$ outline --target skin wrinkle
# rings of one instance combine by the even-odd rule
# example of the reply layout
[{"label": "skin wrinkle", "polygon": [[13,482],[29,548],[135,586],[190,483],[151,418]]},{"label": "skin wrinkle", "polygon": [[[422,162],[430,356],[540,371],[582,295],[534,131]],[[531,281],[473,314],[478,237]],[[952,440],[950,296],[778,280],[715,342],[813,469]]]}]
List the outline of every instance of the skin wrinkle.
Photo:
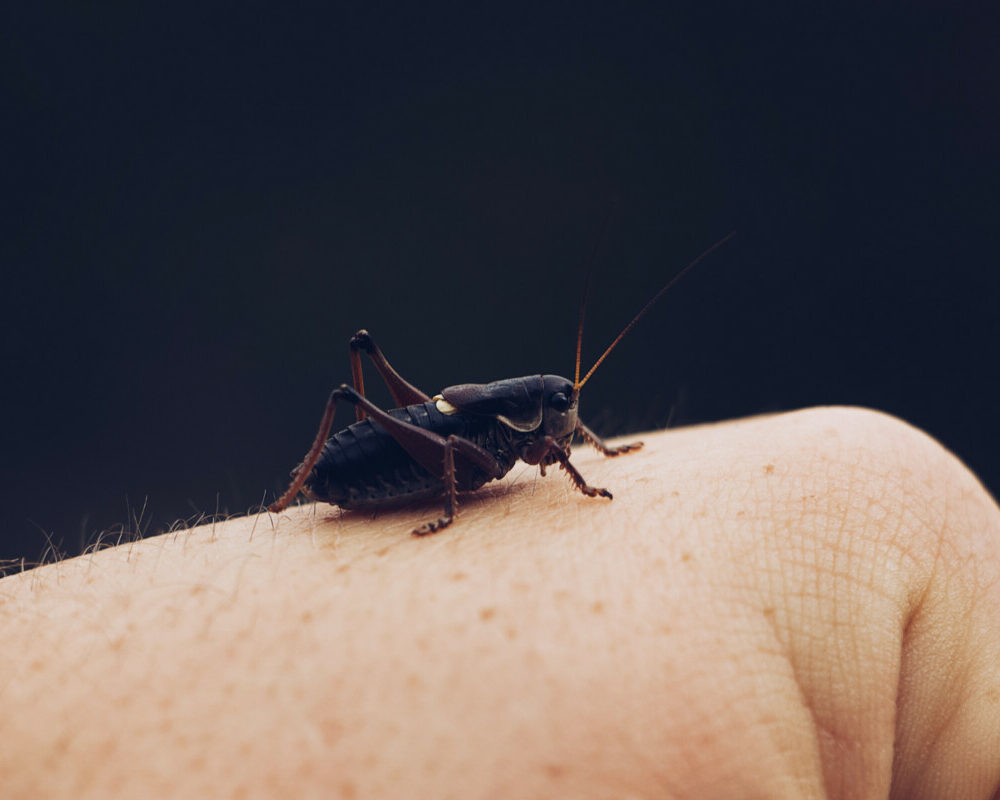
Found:
[{"label": "skin wrinkle", "polygon": [[[751,640],[752,648],[736,663],[739,667],[744,661],[748,664],[739,668],[741,673],[758,676],[754,683],[753,692],[745,699],[752,711],[758,704],[764,708],[769,707],[768,697],[779,696],[783,690],[774,685],[775,679],[779,679],[782,687],[791,682],[799,695],[801,708],[812,718],[812,712],[803,696],[792,665],[788,649],[782,642],[783,637],[779,636],[774,615],[763,613],[756,604],[746,603],[741,606],[748,617],[748,622],[740,626],[745,630],[751,630],[762,626],[769,632],[771,647],[766,646],[759,638]],[[784,729],[789,726],[789,721],[776,717],[759,721],[758,727],[764,726],[775,760],[794,758],[781,744]],[[816,794],[816,787],[809,781],[796,781],[797,791],[791,795],[797,797],[812,796]],[[819,764],[820,755],[818,747],[811,753],[815,763]],[[803,733],[795,727],[794,737],[800,741]],[[773,664],[774,668],[762,669],[762,661]]]},{"label": "skin wrinkle", "polygon": [[[934,743],[941,738],[941,728],[931,737],[922,737],[922,744],[916,749],[911,745],[904,751],[903,747],[906,743],[905,739],[911,731],[900,722],[897,715],[896,750],[893,757],[894,774],[899,774],[903,760],[913,765],[911,772],[906,782],[894,782],[892,797],[910,797],[913,793],[911,787],[921,785],[928,786],[933,781],[925,779],[928,769],[933,776],[937,771],[937,767],[931,764],[928,757],[932,751]],[[906,696],[913,693],[906,690],[913,679],[911,674],[909,680],[901,679],[897,709],[902,709],[906,700]],[[901,675],[907,675],[907,649],[904,645],[904,654],[901,664]],[[914,698],[910,702],[917,702]]]},{"label": "skin wrinkle", "polygon": [[[945,710],[932,734],[925,737],[925,744],[921,749],[919,761],[928,764],[928,757],[948,734],[953,724],[962,714],[969,699],[969,663],[957,663],[958,657],[957,648],[948,648],[949,652],[941,662],[942,671],[946,673],[944,680],[950,688],[946,703],[941,703]],[[957,617],[952,616],[952,620],[960,624],[950,626],[949,639],[968,642],[970,637],[972,607],[967,605]],[[959,628],[961,632],[956,636]]]},{"label": "skin wrinkle", "polygon": [[[783,648],[790,672],[793,678],[800,707],[806,712],[816,731],[813,748],[816,760],[819,761],[821,749],[819,743],[818,733],[822,728],[822,723],[804,689],[804,683],[801,676],[801,668],[797,664],[798,659],[794,656],[794,650],[787,636],[783,637],[785,641]],[[802,535],[797,537],[793,545],[795,550],[802,553],[804,557],[801,562],[810,568],[814,566],[813,559],[809,558],[810,551],[805,544],[808,538],[806,527],[802,526]],[[777,586],[771,585],[769,594],[773,595],[774,591],[784,585],[787,579],[785,570],[781,565],[767,569],[768,574],[776,576]],[[799,592],[789,594],[785,588],[785,600],[797,598],[804,604],[807,594]],[[763,613],[764,618],[771,624],[772,635],[779,636],[775,620]],[[803,604],[795,611],[799,619],[805,619],[809,616]],[[770,497],[772,509],[779,506],[773,490]],[[820,593],[818,585],[813,594],[817,597]],[[801,631],[800,635],[808,635],[807,631]],[[795,526],[788,526],[794,530]],[[765,517],[771,516],[765,513]]]},{"label": "skin wrinkle", "polygon": [[[798,689],[800,702],[814,722],[814,726],[821,728],[822,721],[801,689]],[[735,505],[746,502],[761,483],[760,478],[749,482],[745,491],[737,497]],[[772,508],[779,505],[772,484],[769,484],[768,499]],[[804,553],[810,553],[809,549],[805,545],[807,535],[803,529],[803,536],[799,538],[798,550]],[[796,676],[797,686],[802,685],[797,676],[798,671],[795,666],[793,657],[789,654],[788,659],[792,674]],[[768,574],[777,574],[780,581],[780,570],[768,570]],[[772,635],[778,635],[770,619]],[[817,760],[819,757],[819,748],[818,741],[815,750]],[[766,512],[764,518],[769,516]],[[793,526],[788,526],[793,530]]]},{"label": "skin wrinkle", "polygon": [[[991,501],[972,476],[941,448],[935,445],[935,453],[941,462],[950,462],[961,481],[961,492],[950,491],[940,498],[941,527],[935,538],[935,548],[920,595],[913,600],[912,612],[907,620],[903,650],[903,675],[925,668],[913,665],[918,647],[924,652],[920,662],[928,662],[927,650],[934,652],[937,672],[945,674],[930,675],[937,685],[949,687],[947,693],[934,701],[938,723],[929,735],[923,734],[913,743],[913,723],[905,719],[897,726],[899,745],[896,763],[905,758],[919,766],[911,781],[900,788],[898,796],[907,796],[907,786],[924,785],[925,796],[933,796],[940,758],[933,760],[927,756],[948,737],[954,735],[952,728],[957,720],[964,724],[969,703],[955,703],[957,650],[972,641],[971,622],[982,583],[977,574],[979,563],[989,563],[992,571],[996,572],[996,537],[992,553],[982,553],[983,559],[974,558],[968,539],[988,524],[987,519],[992,518],[994,534],[997,530],[995,505],[987,516],[985,504]],[[901,681],[899,704],[904,710],[920,700],[914,694],[911,680]],[[971,509],[983,509],[975,523],[965,519]],[[961,673],[971,669],[972,660],[966,651]],[[944,614],[950,617],[947,629],[935,620]],[[956,683],[961,693],[968,694],[968,676],[963,683]],[[996,655],[980,662],[992,663],[996,672]],[[970,584],[972,590],[964,594],[961,587]],[[985,644],[990,638],[980,634],[979,641]],[[960,607],[956,616],[952,610],[957,601]],[[956,585],[959,574],[963,576],[962,585]],[[964,619],[965,630],[956,635]],[[993,741],[1000,743],[994,728]],[[961,503],[955,502],[956,493],[962,499]],[[963,557],[962,548],[969,548]],[[999,770],[993,767],[994,778]]]},{"label": "skin wrinkle", "polygon": [[[871,580],[865,587],[864,577],[855,574],[854,565],[859,561],[864,562],[864,557],[853,544],[845,550],[837,544],[832,550],[832,564],[821,565],[806,558],[803,562],[805,566],[817,566],[813,598],[822,599],[829,593],[825,582],[830,581],[835,599],[852,584],[857,584],[858,588],[871,588]],[[832,530],[837,532],[836,541],[843,541],[846,532],[855,530],[852,518],[857,510],[858,503],[851,504],[852,494],[858,497],[865,509],[858,515],[865,519],[867,509],[878,500],[872,497],[872,493],[846,489],[842,493],[819,490],[815,494],[822,495],[840,509],[834,513]],[[830,740],[826,746],[838,749],[850,749],[841,732],[825,723],[828,713],[820,713],[810,701],[808,707],[814,719],[821,738],[825,736]],[[838,464],[835,460],[829,464],[827,469],[813,474],[825,474],[829,485],[836,485],[840,479],[837,475]],[[799,540],[799,545],[806,554],[818,555],[817,551],[804,547],[803,542],[807,540],[808,525],[802,525],[803,535]],[[815,520],[829,517],[830,512],[814,508],[813,513],[805,515]],[[835,619],[831,623],[839,629],[852,624],[851,618]],[[860,643],[854,640],[846,643],[853,651],[847,655],[857,658]],[[849,659],[841,659],[839,682],[844,683],[844,670]],[[841,775],[839,770],[832,768],[825,770],[827,776],[835,778]],[[835,646],[839,648],[846,646],[840,638],[834,640]],[[832,607],[846,610],[847,606],[835,602]],[[865,534],[863,530],[861,535],[850,541],[864,541]],[[858,486],[855,476],[849,472],[853,485]],[[795,667],[797,675],[801,675],[801,667]],[[809,595],[799,595],[804,601]],[[816,528],[821,529],[825,526],[817,524]],[[808,613],[803,605],[802,613]]]},{"label": "skin wrinkle", "polygon": [[[919,548],[921,542],[932,541],[939,549],[942,537],[940,530],[935,530],[930,521],[934,516],[932,512],[921,514],[916,508],[924,508],[924,499],[901,480],[897,480],[898,470],[889,470],[883,473],[887,480],[889,496],[908,498],[909,502],[903,502],[895,524],[890,528],[890,545],[900,553],[901,558],[908,558],[914,568],[920,563],[920,558],[914,551],[912,541]],[[904,605],[900,610],[900,655],[898,659],[896,698],[896,709],[900,708],[905,686],[901,677],[906,672],[905,644],[915,612],[907,612]],[[931,587],[930,576],[936,567],[931,567],[921,575],[914,569],[916,580],[911,579],[911,587],[908,592],[912,610],[915,596],[926,598]],[[904,473],[907,479],[914,478],[912,470],[905,468]],[[899,719],[897,714],[893,722],[898,737]],[[915,524],[906,524],[907,515],[913,517]],[[924,531],[922,536],[913,536],[914,532]],[[886,559],[891,564],[891,556]]]},{"label": "skin wrinkle", "polygon": [[[727,539],[723,538],[722,541],[728,544],[731,549],[737,546],[737,537],[732,537]],[[718,524],[718,521],[727,515],[717,513],[713,515],[713,524]],[[810,795],[805,793],[800,790],[797,790],[788,796],[802,797]],[[700,556],[696,556],[690,564],[696,564],[703,560]],[[723,575],[718,579],[721,585],[725,584],[726,580]],[[734,502],[730,500],[726,503],[720,505],[724,507]],[[706,494],[711,497],[714,493],[710,491]],[[759,697],[759,693],[753,696]],[[679,796],[685,796],[683,793]],[[759,660],[759,656],[755,657]]]}]

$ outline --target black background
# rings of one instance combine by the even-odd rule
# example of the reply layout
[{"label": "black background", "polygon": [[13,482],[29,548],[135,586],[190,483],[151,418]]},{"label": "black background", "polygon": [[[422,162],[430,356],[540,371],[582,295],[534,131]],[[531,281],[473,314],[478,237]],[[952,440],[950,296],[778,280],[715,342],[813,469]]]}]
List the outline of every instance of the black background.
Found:
[{"label": "black background", "polygon": [[309,444],[328,390],[348,378],[346,341],[358,327],[368,327],[403,374],[425,389],[544,371],[571,374],[582,279],[615,197],[617,210],[596,278],[584,341],[587,365],[668,277],[733,228],[738,235],[668,294],[584,389],[582,415],[604,433],[726,418],[818,404],[849,403],[884,409],[928,430],[963,458],[995,493],[1000,481],[996,395],[998,205],[997,48],[985,4],[841,4],[833,9],[781,4],[545,4],[342,6],[30,3],[3,11],[2,326],[5,403],[0,558],[37,560],[50,539],[71,553],[106,530],[151,533],[203,513],[240,513],[274,493]]}]

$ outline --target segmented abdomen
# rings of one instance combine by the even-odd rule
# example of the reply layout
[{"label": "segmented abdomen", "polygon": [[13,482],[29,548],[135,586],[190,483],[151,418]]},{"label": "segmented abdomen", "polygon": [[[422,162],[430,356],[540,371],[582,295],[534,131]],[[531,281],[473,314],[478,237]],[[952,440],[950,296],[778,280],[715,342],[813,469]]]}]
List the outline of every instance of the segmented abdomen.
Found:
[{"label": "segmented abdomen", "polygon": [[[328,441],[305,486],[306,493],[315,499],[335,504],[344,508],[383,506],[440,495],[445,487],[442,478],[429,472],[413,460],[388,432],[369,417],[333,435]],[[458,414],[444,415],[438,411],[434,401],[387,411],[390,415],[446,437],[452,434],[466,438],[485,446],[490,438],[487,428],[496,424],[493,420],[471,419]],[[487,474],[474,477],[470,485],[459,486],[463,490],[476,489],[491,478]]]}]

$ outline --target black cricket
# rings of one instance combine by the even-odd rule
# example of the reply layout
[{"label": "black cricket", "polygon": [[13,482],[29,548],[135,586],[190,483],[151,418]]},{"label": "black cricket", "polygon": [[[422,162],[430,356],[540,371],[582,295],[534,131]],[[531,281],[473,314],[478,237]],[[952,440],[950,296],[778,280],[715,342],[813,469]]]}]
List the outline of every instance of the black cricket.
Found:
[{"label": "black cricket", "polygon": [[[349,355],[354,387],[343,384],[330,394],[312,447],[292,473],[292,482],[284,494],[268,507],[271,512],[282,512],[301,491],[313,500],[329,502],[345,509],[383,507],[444,495],[444,515],[411,531],[419,537],[442,529],[454,521],[458,492],[475,491],[489,481],[505,476],[519,460],[539,467],[543,476],[546,467],[558,463],[585,496],[613,498],[609,490],[590,486],[569,460],[571,442],[578,435],[608,457],[640,449],[641,442],[610,447],[580,421],[578,414],[580,389],[626,334],[666,291],[703,259],[735,234],[728,234],[678,273],[646,304],[604,352],[581,381],[579,374],[586,292],[580,314],[574,381],[557,375],[534,375],[480,384],[463,384],[447,387],[432,398],[406,381],[394,370],[367,330],[359,330],[349,341]],[[367,352],[399,407],[383,411],[365,397],[360,352]],[[344,400],[355,406],[356,422],[330,437],[337,401]]]}]

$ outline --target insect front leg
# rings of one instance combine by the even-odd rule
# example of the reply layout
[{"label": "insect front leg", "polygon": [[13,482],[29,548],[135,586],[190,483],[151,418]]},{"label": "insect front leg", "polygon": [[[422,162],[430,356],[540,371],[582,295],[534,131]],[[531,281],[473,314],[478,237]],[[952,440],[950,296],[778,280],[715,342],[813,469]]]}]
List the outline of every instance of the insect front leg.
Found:
[{"label": "insect front leg", "polygon": [[[351,370],[355,389],[362,398],[365,394],[360,352],[362,350],[368,354],[392,395],[397,407],[402,407],[429,401],[430,397],[401,377],[389,363],[367,330],[361,328],[349,341]],[[365,418],[366,412],[359,403],[355,408],[357,421]]]},{"label": "insect front leg", "polygon": [[566,452],[552,436],[545,436],[536,443],[528,453],[523,454],[523,460],[529,463],[539,463],[543,476],[546,461],[556,460],[567,473],[577,488],[584,494],[590,497],[602,496],[612,500],[612,494],[607,489],[590,486],[576,468],[572,465]]},{"label": "insect front leg", "polygon": [[643,444],[641,441],[610,447],[598,436],[581,422],[577,421],[576,431],[581,437],[604,455],[608,457],[613,457],[625,453],[635,451],[642,448]]}]

